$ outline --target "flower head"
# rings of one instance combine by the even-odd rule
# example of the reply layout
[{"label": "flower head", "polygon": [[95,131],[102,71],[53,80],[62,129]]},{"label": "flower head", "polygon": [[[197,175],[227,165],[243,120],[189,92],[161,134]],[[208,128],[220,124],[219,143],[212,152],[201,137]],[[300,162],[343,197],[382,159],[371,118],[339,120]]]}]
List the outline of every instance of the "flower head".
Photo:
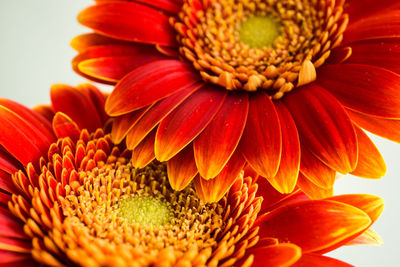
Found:
[{"label": "flower head", "polygon": [[368,195],[344,195],[321,200],[311,200],[300,191],[286,195],[281,194],[270,186],[265,179],[258,179],[256,174],[249,168],[240,172],[231,189],[220,201],[207,204],[201,200],[194,189],[202,196],[210,194],[212,184],[208,184],[198,178],[184,190],[176,191],[169,186],[166,164],[154,161],[143,168],[135,168],[130,162],[132,158],[146,156],[138,151],[132,153],[122,145],[114,145],[109,134],[108,119],[102,112],[105,97],[94,87],[85,85],[78,88],[57,86],[52,89],[52,105],[39,107],[31,110],[9,100],[0,99],[0,121],[3,127],[0,137],[1,152],[0,156],[0,218],[2,225],[0,244],[0,264],[34,266],[38,263],[50,266],[258,266],[262,263],[271,266],[305,265],[316,264],[325,265],[329,263],[348,265],[322,255],[344,244],[369,243],[379,243],[379,237],[368,229],[380,214],[383,206],[381,199]]},{"label": "flower head", "polygon": [[[126,137],[126,145],[131,151],[143,146],[143,142],[154,143],[154,157],[160,161],[168,161],[168,175],[173,189],[182,190],[197,174],[204,181],[215,180],[215,188],[221,192],[216,198],[207,201],[217,201],[228,189],[246,161],[281,193],[289,193],[298,185],[308,194],[315,198],[331,195],[336,172],[370,178],[378,178],[384,175],[386,168],[380,153],[361,128],[395,141],[400,141],[398,120],[400,115],[398,47],[399,41],[397,24],[388,22],[397,21],[399,4],[395,1],[301,1],[182,0],[183,1],[101,1],[83,11],[78,18],[81,23],[93,29],[95,33],[78,36],[71,43],[80,53],[73,61],[74,70],[93,80],[112,84],[117,83],[105,106],[107,113],[114,118],[111,138],[117,144]],[[142,162],[133,162],[134,167],[141,167]],[[145,145],[146,149],[152,150],[152,145]]]}]

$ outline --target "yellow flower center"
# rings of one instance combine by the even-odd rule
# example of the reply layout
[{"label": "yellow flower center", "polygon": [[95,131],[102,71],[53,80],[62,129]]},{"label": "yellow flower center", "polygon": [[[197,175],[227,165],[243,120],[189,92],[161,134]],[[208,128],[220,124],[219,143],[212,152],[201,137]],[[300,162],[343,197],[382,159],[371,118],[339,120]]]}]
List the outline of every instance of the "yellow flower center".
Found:
[{"label": "yellow flower center", "polygon": [[141,226],[145,226],[160,227],[165,225],[172,220],[172,212],[170,206],[166,202],[151,196],[139,196],[135,195],[121,200],[118,206],[118,216],[124,218],[131,224],[137,224]]},{"label": "yellow flower center", "polygon": [[180,43],[180,53],[198,70],[204,81],[216,84],[228,90],[244,90],[250,92],[264,90],[273,99],[278,99],[295,88],[316,80],[316,69],[325,63],[332,49],[339,45],[341,41],[348,22],[348,15],[343,13],[343,3],[335,1],[277,0],[219,0],[202,2],[185,0],[178,18],[171,18],[170,22],[178,33],[177,39]]},{"label": "yellow flower center", "polygon": [[50,146],[47,159],[41,158],[38,166],[29,163],[25,171],[21,170],[12,176],[14,183],[21,191],[21,195],[13,195],[9,205],[10,211],[24,222],[24,231],[32,240],[31,254],[36,261],[47,266],[185,266],[231,266],[241,260],[245,261],[244,266],[251,266],[252,257],[243,258],[247,249],[258,243],[258,228],[252,226],[261,206],[262,198],[256,197],[257,185],[249,178],[239,177],[235,182],[235,191],[227,194],[220,202],[207,204],[200,200],[192,185],[178,192],[173,190],[168,183],[166,164],[154,161],[144,168],[140,169],[135,168],[130,164],[131,152],[113,144],[110,137],[100,129],[91,135],[84,129],[79,140],[75,142],[68,138],[62,138]]},{"label": "yellow flower center", "polygon": [[252,48],[259,48],[271,46],[280,34],[280,25],[273,17],[265,16],[256,16],[249,18],[242,22],[239,29],[239,41],[247,45]]}]

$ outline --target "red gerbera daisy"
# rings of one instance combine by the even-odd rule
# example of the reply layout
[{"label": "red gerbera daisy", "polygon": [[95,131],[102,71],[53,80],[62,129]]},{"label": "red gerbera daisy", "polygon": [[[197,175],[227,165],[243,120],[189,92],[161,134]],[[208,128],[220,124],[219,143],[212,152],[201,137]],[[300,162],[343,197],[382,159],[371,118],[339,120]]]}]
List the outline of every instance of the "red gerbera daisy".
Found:
[{"label": "red gerbera daisy", "polygon": [[[106,104],[106,112],[113,117],[112,140],[118,144],[125,138],[128,149],[146,154],[148,161],[133,161],[134,166],[141,167],[154,158],[168,162],[168,174],[172,187],[177,190],[184,189],[197,174],[203,186],[213,185],[219,192],[226,192],[246,161],[279,191],[285,193],[291,192],[297,185],[313,198],[331,195],[336,172],[370,178],[378,178],[384,175],[386,167],[378,150],[361,128],[395,141],[400,141],[400,120],[399,15],[399,2],[392,0],[315,1],[205,0],[139,0],[135,1],[101,1],[83,11],[78,18],[82,24],[91,28],[96,32],[76,37],[71,44],[80,53],[73,61],[74,69],[83,76],[100,82],[117,83]],[[218,201],[222,194],[207,201]]]},{"label": "red gerbera daisy", "polygon": [[134,168],[130,162],[131,157],[140,157],[125,149],[123,145],[117,146],[113,144],[107,130],[107,116],[103,113],[104,97],[95,87],[84,85],[77,89],[65,86],[55,86],[52,90],[52,105],[39,107],[32,111],[10,100],[0,99],[0,121],[3,130],[0,135],[0,265],[25,266],[35,266],[39,263],[48,266],[287,266],[350,266],[345,263],[322,255],[344,244],[377,244],[381,240],[369,227],[379,216],[383,207],[382,199],[369,195],[345,195],[319,200],[311,200],[300,191],[286,195],[280,194],[263,179],[257,179],[257,175],[250,169],[240,173],[229,192],[217,203],[206,204],[197,197],[193,185],[202,196],[214,193],[197,179],[184,190],[177,192],[169,187],[165,163],[154,162],[142,169]]}]

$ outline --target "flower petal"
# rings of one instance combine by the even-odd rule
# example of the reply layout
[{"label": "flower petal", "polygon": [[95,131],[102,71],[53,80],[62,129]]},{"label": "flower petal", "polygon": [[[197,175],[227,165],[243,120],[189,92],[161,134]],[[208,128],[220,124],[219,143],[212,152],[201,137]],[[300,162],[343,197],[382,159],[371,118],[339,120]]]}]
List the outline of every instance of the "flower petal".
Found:
[{"label": "flower petal", "polygon": [[345,244],[348,245],[370,245],[379,246],[383,244],[383,240],[382,239],[376,232],[369,228],[370,229],[368,229],[360,235],[355,238],[347,243]]},{"label": "flower petal", "polygon": [[276,175],[278,169],[281,156],[282,144],[282,139],[278,115],[272,102],[269,98],[266,93],[262,92],[255,95],[250,96],[249,101],[249,112],[246,125],[240,144],[240,149],[251,167],[257,171],[261,175],[265,177],[272,177]]},{"label": "flower petal", "polygon": [[318,186],[301,173],[300,172],[297,182],[297,184],[302,191],[309,197],[312,199],[322,199],[333,196],[333,187],[327,188],[322,188]]},{"label": "flower petal", "polygon": [[183,190],[194,178],[198,172],[194,157],[193,147],[192,145],[188,145],[181,151],[175,156],[168,161],[167,166],[167,172],[169,181],[172,188],[177,191]]},{"label": "flower petal", "polygon": [[292,266],[295,267],[311,267],[309,266],[316,267],[352,267],[354,266],[336,259],[325,256],[322,255],[309,253],[310,254],[303,254],[300,260],[299,260]]},{"label": "flower petal", "polygon": [[325,251],[333,249],[343,242],[351,239],[362,232],[369,227],[371,221],[368,215],[359,209],[347,204],[334,201],[322,200],[315,200],[311,201],[304,201],[291,204],[281,207],[261,216],[256,220],[255,225],[260,227],[259,235],[278,238],[280,242],[289,242],[297,245],[302,248],[303,254],[316,251]]},{"label": "flower petal", "polygon": [[119,144],[125,137],[127,134],[147,111],[151,108],[151,104],[150,106],[139,109],[127,114],[122,115],[115,118],[112,124],[112,130],[111,135],[112,139],[115,144]]},{"label": "flower petal", "polygon": [[249,251],[254,257],[254,261],[253,262],[252,267],[265,267],[263,266],[277,267],[292,266],[297,260],[301,258],[302,253],[300,248],[293,244],[288,243],[284,244],[280,244],[262,247],[256,248]]},{"label": "flower petal", "polygon": [[[181,10],[181,8],[179,4],[173,1],[169,0],[133,0],[133,2],[136,2],[145,4],[153,7],[158,8],[171,13],[176,14]],[[107,1],[122,1],[120,0],[94,0],[98,2]]]},{"label": "flower petal", "polygon": [[387,138],[393,141],[400,143],[400,119],[388,119],[380,117],[372,116],[357,112],[347,109],[347,111],[352,120],[359,126],[365,129],[370,132],[382,137]]},{"label": "flower petal", "polygon": [[356,167],[358,152],[356,135],[350,119],[341,104],[328,92],[321,87],[315,84],[310,84],[292,92],[285,97],[284,101],[296,123],[300,138],[301,145],[306,147],[320,160],[333,169],[342,173],[347,173],[351,171]]},{"label": "flower petal", "polygon": [[161,54],[153,47],[148,45],[134,44],[130,45],[109,45],[92,47],[75,57],[72,62],[74,70],[85,75],[109,82],[116,82],[123,78],[126,74],[139,67],[154,61],[166,59],[168,58]]},{"label": "flower petal", "polygon": [[399,7],[399,3],[398,0],[383,0],[379,1],[373,0],[354,0],[346,2],[344,12],[348,14],[351,19],[350,22],[356,22],[360,19],[365,19],[371,16],[376,13],[381,13]]},{"label": "flower petal", "polygon": [[134,126],[128,133],[126,141],[127,147],[132,150],[158,123],[168,115],[179,105],[188,97],[192,94],[203,85],[199,83],[196,83],[154,104],[143,116]]},{"label": "flower petal", "polygon": [[376,221],[382,213],[384,205],[384,202],[382,198],[373,195],[365,194],[348,194],[344,195],[339,195],[331,197],[326,200],[331,200],[340,202],[345,203],[358,208],[366,213],[372,219],[372,223]]},{"label": "flower petal", "polygon": [[247,94],[241,94],[229,93],[221,107],[214,117],[205,129],[194,141],[194,154],[196,162],[200,175],[205,179],[214,178],[223,168],[235,150],[239,142],[245,126],[246,122],[249,104]]},{"label": "flower petal", "polygon": [[85,34],[79,35],[73,38],[70,44],[73,49],[80,53],[81,53],[90,48],[90,47],[107,45],[120,44],[130,44],[135,45],[134,43],[128,42],[107,37],[106,36],[95,33],[89,33]]},{"label": "flower petal", "polygon": [[192,70],[191,66],[178,60],[163,60],[147,64],[141,67],[136,69],[123,78],[117,85],[107,100],[105,108],[107,113],[112,116],[122,115],[153,103],[174,93],[184,89],[192,85],[200,79]]},{"label": "flower petal", "polygon": [[65,114],[61,112],[57,112],[54,117],[53,122],[53,128],[55,135],[56,133],[57,138],[63,138],[68,137],[72,139],[73,141],[77,141],[79,139],[80,135],[80,130],[76,123],[73,121]]},{"label": "flower petal", "polygon": [[3,266],[15,266],[15,262],[23,260],[26,260],[31,258],[31,255],[28,253],[22,253],[14,252],[6,250],[0,250],[0,264]]},{"label": "flower petal", "polygon": [[55,114],[53,108],[49,105],[38,105],[33,108],[34,111],[38,113],[45,118],[48,122],[52,122],[53,118]]},{"label": "flower petal", "polygon": [[55,137],[53,133],[51,124],[46,118],[34,111],[18,103],[8,99],[0,98],[0,105],[1,105],[16,113],[17,114],[26,121],[29,122],[31,127],[37,131],[47,139],[50,143],[55,141]]},{"label": "flower petal", "polygon": [[193,140],[196,136],[200,134],[213,118],[221,106],[227,94],[226,90],[222,90],[219,88],[208,86],[209,87],[204,87],[194,93],[180,105],[160,123],[157,133],[155,147],[156,158],[160,161],[164,161],[168,160],[178,153],[182,149]]},{"label": "flower petal", "polygon": [[363,130],[356,126],[355,128],[357,135],[359,151],[359,156],[357,166],[355,170],[350,173],[357,176],[366,178],[375,179],[380,178],[385,175],[386,171],[386,166],[383,158],[379,151],[369,137],[365,134]]},{"label": "flower petal", "polygon": [[51,101],[56,112],[63,112],[69,117],[77,124],[80,129],[87,129],[92,132],[99,128],[103,128],[103,123],[99,113],[96,107],[88,94],[86,90],[80,90],[76,88],[60,84],[52,85],[50,93]]},{"label": "flower petal", "polygon": [[10,174],[2,170],[0,170],[0,189],[1,189],[6,192],[8,192],[12,194],[17,194],[21,193],[19,191],[12,180],[12,178]]},{"label": "flower petal", "polygon": [[82,11],[78,17],[78,21],[85,26],[91,28],[96,32],[103,34],[107,36],[123,40],[146,43],[153,44],[159,44],[171,46],[176,46],[175,33],[168,20],[168,16],[152,8],[139,3],[121,2],[104,2],[90,7]]},{"label": "flower petal", "polygon": [[393,72],[400,73],[400,66],[398,63],[400,60],[400,37],[395,38],[389,38],[377,39],[365,40],[357,42],[351,43],[351,47],[352,51],[351,55],[345,63],[371,65],[376,66],[393,71]]},{"label": "flower petal", "polygon": [[299,172],[300,164],[300,147],[299,138],[296,126],[289,112],[285,106],[280,102],[276,102],[275,105],[279,118],[281,127],[282,135],[282,152],[281,159],[279,167],[277,174],[273,177],[267,178],[270,183],[281,193],[284,194],[291,193],[294,189],[296,185]]},{"label": "flower petal", "polygon": [[301,151],[301,161],[300,170],[303,175],[310,181],[316,185],[321,188],[330,189],[332,188],[335,181],[336,176],[336,172],[332,169],[327,166],[323,163],[310,152],[309,152],[307,148],[303,147]]},{"label": "flower petal", "polygon": [[338,64],[336,65],[327,65],[320,69],[319,74],[319,83],[330,92],[347,108],[368,114],[390,118],[400,118],[400,76],[390,71],[378,67],[366,65],[354,64]]},{"label": "flower petal", "polygon": [[202,192],[198,194],[200,198],[207,203],[218,202],[228,191],[235,181],[238,176],[241,172],[245,164],[245,159],[239,154],[241,153],[236,152],[232,156],[221,172],[214,178],[209,180],[205,180],[199,176],[196,177],[194,184],[197,192]]},{"label": "flower petal", "polygon": [[28,237],[24,232],[23,227],[23,223],[22,223],[9,211],[1,207],[0,208],[0,235],[4,237],[14,238],[21,239],[28,239]]},{"label": "flower petal", "polygon": [[374,14],[373,16],[367,17],[356,22],[349,24],[349,25],[344,33],[343,43],[348,43],[360,40],[371,39],[383,38],[390,37],[400,37],[400,18],[399,11],[396,9],[393,10],[387,10],[378,14]]},{"label": "flower petal", "polygon": [[20,169],[24,168],[23,167],[14,157],[5,151],[4,152],[1,148],[0,150],[0,170],[2,170],[10,174],[13,174]]},{"label": "flower petal", "polygon": [[155,156],[154,151],[154,147],[155,137],[156,131],[154,130],[142,140],[142,141],[132,152],[132,156],[131,160],[132,164],[135,168],[143,168],[153,160],[154,160]]},{"label": "flower petal", "polygon": [[31,250],[31,241],[18,239],[0,236],[0,250],[4,250],[16,252],[25,253],[29,253]]},{"label": "flower petal", "polygon": [[0,124],[2,128],[2,133],[0,136],[0,144],[11,154],[23,164],[26,165],[30,162],[36,162],[43,155],[47,155],[47,151],[50,145],[49,141],[44,139],[44,137],[34,129],[31,128],[30,123],[24,120],[18,115],[10,110],[0,105]]}]

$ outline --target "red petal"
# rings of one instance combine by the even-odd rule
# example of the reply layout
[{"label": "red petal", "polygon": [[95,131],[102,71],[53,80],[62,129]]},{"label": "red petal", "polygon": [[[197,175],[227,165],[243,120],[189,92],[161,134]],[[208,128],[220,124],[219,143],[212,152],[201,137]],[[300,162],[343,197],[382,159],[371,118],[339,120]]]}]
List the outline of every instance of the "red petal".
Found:
[{"label": "red petal", "polygon": [[398,10],[388,10],[386,11],[360,20],[354,23],[349,24],[349,25],[344,33],[344,38],[343,42],[348,43],[360,40],[371,39],[375,39],[389,37],[400,37],[400,16]]},{"label": "red petal", "polygon": [[300,170],[303,175],[310,181],[319,187],[327,189],[331,189],[335,181],[336,176],[336,172],[327,166],[318,159],[303,146],[301,153],[301,161]]},{"label": "red petal", "polygon": [[351,44],[352,53],[346,63],[359,64],[371,65],[376,66],[390,70],[397,73],[400,73],[400,64],[397,63],[400,61],[400,38],[385,38],[383,39],[379,39],[365,40],[357,42]]},{"label": "red petal", "polygon": [[23,167],[14,157],[5,151],[2,151],[0,148],[0,170],[2,170],[10,174],[13,174],[20,169],[24,168]]},{"label": "red petal", "polygon": [[158,128],[155,146],[155,150],[156,158],[160,161],[164,161],[168,160],[178,153],[182,149],[193,140],[196,136],[200,134],[213,118],[221,106],[228,91],[218,88],[208,86],[210,87],[204,87],[194,93],[161,122]]},{"label": "red petal", "polygon": [[81,84],[75,87],[79,90],[83,91],[87,96],[90,101],[97,111],[97,113],[101,120],[103,125],[109,118],[104,109],[106,98],[107,98],[109,94],[104,92],[102,92],[94,86],[90,84],[86,83],[87,84]]},{"label": "red petal", "polygon": [[389,139],[393,141],[400,142],[400,120],[392,119],[388,119],[380,117],[371,116],[361,113],[352,111],[348,109],[347,111],[351,118],[356,124],[370,132],[383,137]]},{"label": "red petal", "polygon": [[80,130],[76,123],[70,119],[67,115],[61,112],[57,112],[53,120],[53,126],[54,132],[58,138],[70,137],[73,141],[77,141],[79,139],[80,135]]},{"label": "red petal", "polygon": [[114,118],[111,135],[112,139],[115,144],[119,144],[125,137],[127,134],[147,111],[152,107],[150,106],[143,108],[121,116]]},{"label": "red petal", "polygon": [[351,265],[333,258],[327,257],[322,255],[314,254],[303,254],[303,255],[300,260],[296,262],[293,266],[294,267],[308,267],[312,266],[313,267],[354,267]]},{"label": "red petal", "polygon": [[169,114],[188,97],[194,92],[199,89],[202,84],[197,83],[191,86],[190,86],[185,89],[178,92],[154,104],[143,116],[134,126],[132,130],[130,130],[127,136],[126,144],[129,149],[133,149],[157,124]]},{"label": "red petal", "polygon": [[102,128],[103,124],[97,110],[92,101],[86,93],[82,90],[65,85],[53,85],[51,89],[51,100],[54,108],[56,112],[60,111],[64,113],[69,117],[77,124],[80,129],[88,129],[90,133],[94,131],[98,128]]},{"label": "red petal", "polygon": [[78,17],[78,21],[82,24],[93,29],[97,32],[107,36],[123,40],[146,43],[153,44],[159,44],[171,46],[176,46],[175,32],[169,23],[169,19],[167,15],[147,6],[138,3],[120,2],[105,2],[90,7],[82,11]]},{"label": "red petal", "polygon": [[266,93],[262,92],[255,95],[250,96],[249,100],[250,100],[249,112],[245,130],[244,130],[240,145],[240,149],[248,162],[259,174],[265,177],[271,177],[275,176],[278,170],[281,155],[282,145],[281,133],[278,115],[271,100],[269,98]]},{"label": "red petal", "polygon": [[297,128],[299,132],[301,145],[307,147],[314,155],[331,168],[342,173],[347,173],[351,171],[356,167],[358,152],[356,135],[350,119],[342,106],[334,97],[321,87],[314,84],[310,84],[306,86],[293,91],[284,98],[284,102],[291,113],[296,123]]},{"label": "red petal", "polygon": [[17,194],[21,193],[19,191],[12,180],[12,178],[10,174],[2,170],[0,170],[0,189],[13,194]]},{"label": "red petal", "polygon": [[1,207],[0,208],[0,235],[4,237],[23,239],[27,239],[28,238],[26,234],[24,232],[23,227],[24,225],[11,213],[7,210]]},{"label": "red petal", "polygon": [[372,221],[372,223],[376,221],[382,213],[384,205],[384,202],[382,198],[373,195],[363,194],[349,194],[345,195],[339,195],[331,197],[327,200],[331,200],[340,202],[345,203],[358,208],[368,214]]},{"label": "red petal", "polygon": [[32,128],[33,128],[46,138],[48,141],[50,143],[55,141],[55,137],[52,130],[51,124],[46,118],[34,111],[16,102],[6,99],[0,98],[0,105],[4,106],[17,114],[23,119],[28,122]]},{"label": "red petal", "polygon": [[[200,79],[192,70],[191,66],[183,62],[176,60],[163,60],[150,63],[134,70],[118,83],[113,91],[107,100],[105,108],[108,114],[114,116],[122,115],[153,103],[174,93],[184,89],[192,85]],[[129,102],[125,100],[129,98]]]},{"label": "red petal", "polygon": [[[158,8],[168,12],[174,13],[178,13],[181,9],[181,4],[179,4],[173,1],[169,0],[127,0],[130,1],[142,3],[156,8]],[[120,0],[95,0],[96,2],[109,1],[122,1]]]},{"label": "red petal", "polygon": [[0,136],[0,144],[11,154],[23,164],[26,166],[29,162],[36,162],[42,155],[46,155],[50,144],[48,140],[45,140],[43,136],[34,129],[31,128],[30,123],[24,120],[14,112],[0,105],[0,124],[2,128],[2,133]]},{"label": "red petal", "polygon": [[168,58],[161,54],[152,46],[139,44],[134,44],[130,45],[109,45],[92,47],[77,56],[73,60],[74,69],[78,70],[78,72],[101,80],[112,82],[116,82],[133,70],[148,63],[159,60],[167,59]]},{"label": "red petal", "polygon": [[297,184],[300,188],[306,195],[312,199],[322,199],[333,196],[333,187],[327,188],[323,188],[318,186],[301,173],[300,172],[298,179]]},{"label": "red petal", "polygon": [[276,267],[291,266],[302,256],[301,250],[299,247],[293,244],[288,243],[286,244],[280,244],[262,247],[257,248],[249,250],[249,254],[253,254],[254,258],[253,264],[250,266],[255,267],[266,267],[264,266]]},{"label": "red petal", "polygon": [[21,253],[4,250],[0,250],[0,264],[2,264],[4,266],[15,266],[15,262],[31,258],[31,255],[28,253]]},{"label": "red petal", "polygon": [[359,151],[359,156],[357,166],[355,170],[350,174],[362,177],[369,178],[373,179],[380,178],[385,175],[386,171],[386,166],[384,160],[379,151],[369,137],[365,134],[363,130],[356,126],[355,128],[357,135]]},{"label": "red petal", "polygon": [[136,45],[133,43],[124,41],[111,38],[95,33],[86,33],[88,34],[84,34],[74,37],[72,40],[70,44],[72,48],[81,53],[88,49],[89,48],[96,46],[110,45],[115,44],[119,45],[122,44],[129,44]]},{"label": "red petal", "polygon": [[180,152],[174,157],[169,160],[167,164],[167,171],[170,184],[173,189],[177,191],[183,190],[194,178],[198,172],[194,158],[193,145],[188,145]]},{"label": "red petal", "polygon": [[304,201],[284,206],[264,215],[258,217],[254,226],[260,226],[259,235],[278,238],[280,242],[289,242],[301,246],[303,254],[315,251],[328,250],[335,248],[342,242],[347,241],[367,229],[371,222],[370,218],[362,211],[352,206],[334,201],[320,200],[315,200],[311,201]]},{"label": "red petal", "polygon": [[25,253],[29,253],[31,250],[31,242],[27,240],[22,240],[13,238],[9,238],[1,236],[0,237],[0,250],[4,250],[16,252]]},{"label": "red petal", "polygon": [[143,140],[132,152],[132,165],[136,168],[142,168],[144,167],[151,162],[155,158],[154,151],[154,147],[155,137],[156,131],[154,130],[148,135]]},{"label": "red petal", "polygon": [[225,194],[231,187],[242,170],[244,166],[245,162],[244,158],[239,154],[241,153],[236,152],[232,156],[221,172],[214,178],[209,180],[206,180],[198,176],[195,179],[195,188],[198,193],[200,198],[207,203],[218,202]]},{"label": "red petal", "polygon": [[285,194],[290,193],[294,190],[299,172],[300,164],[300,147],[299,138],[296,126],[290,114],[287,109],[282,103],[277,101],[275,104],[276,109],[278,113],[281,127],[282,135],[282,152],[281,159],[279,167],[277,174],[273,177],[269,178],[267,176],[268,181],[281,193]]},{"label": "red petal", "polygon": [[348,245],[370,245],[379,246],[383,244],[383,241],[381,237],[375,232],[371,229],[368,229],[360,235],[355,238],[347,243],[345,244]]},{"label": "red petal", "polygon": [[390,118],[400,118],[400,76],[392,72],[378,67],[365,65],[353,64],[339,64],[335,65],[327,65],[319,70],[319,83],[328,90],[346,107],[363,113]]},{"label": "red petal", "polygon": [[373,0],[354,0],[346,2],[344,12],[348,14],[350,18],[350,23],[354,23],[361,19],[366,19],[371,16],[372,16],[376,13],[384,13],[395,8],[399,7],[399,3],[398,0],[383,0],[379,1]]},{"label": "red petal", "polygon": [[49,123],[52,122],[53,118],[55,114],[53,108],[51,106],[47,105],[38,105],[33,108],[34,111],[38,113],[46,119]]},{"label": "red petal", "polygon": [[208,125],[206,129],[194,140],[194,154],[200,175],[205,179],[214,178],[223,168],[235,150],[238,144],[246,123],[249,104],[247,94],[241,94],[229,93],[226,98],[222,106]]},{"label": "red petal", "polygon": [[290,194],[282,194],[275,189],[265,178],[260,177],[256,181],[258,185],[257,196],[261,196],[263,199],[260,212],[259,214],[266,213],[287,202],[304,200],[309,198],[305,196],[305,194],[299,190]]}]

